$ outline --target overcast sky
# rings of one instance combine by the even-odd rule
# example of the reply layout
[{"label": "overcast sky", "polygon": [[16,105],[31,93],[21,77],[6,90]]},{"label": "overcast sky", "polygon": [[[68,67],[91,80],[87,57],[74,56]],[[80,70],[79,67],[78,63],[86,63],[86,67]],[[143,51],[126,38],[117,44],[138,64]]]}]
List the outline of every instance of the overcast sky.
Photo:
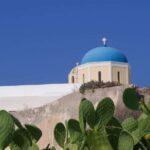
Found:
[{"label": "overcast sky", "polygon": [[27,0],[23,1],[19,0],[6,0],[0,2],[0,85],[36,84],[49,83],[62,83],[67,82],[67,76],[71,68],[75,66],[76,62],[80,62],[85,53],[89,50],[98,46],[102,45],[101,40],[103,36],[107,37],[109,46],[114,47],[122,51],[127,57],[131,66],[132,76],[132,81],[136,84],[141,86],[150,85],[150,1],[146,0],[39,0]]}]

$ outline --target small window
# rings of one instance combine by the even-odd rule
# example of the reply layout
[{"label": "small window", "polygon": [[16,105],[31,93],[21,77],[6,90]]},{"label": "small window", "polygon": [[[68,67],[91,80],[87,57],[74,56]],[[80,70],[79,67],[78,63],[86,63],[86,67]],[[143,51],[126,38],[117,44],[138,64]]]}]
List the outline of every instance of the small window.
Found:
[{"label": "small window", "polygon": [[83,73],[83,83],[85,83],[85,75]]},{"label": "small window", "polygon": [[101,82],[101,71],[99,71],[98,74],[98,81]]},{"label": "small window", "polygon": [[72,83],[75,83],[75,80],[73,75],[72,78]]},{"label": "small window", "polygon": [[120,83],[120,72],[117,73],[118,83]]}]

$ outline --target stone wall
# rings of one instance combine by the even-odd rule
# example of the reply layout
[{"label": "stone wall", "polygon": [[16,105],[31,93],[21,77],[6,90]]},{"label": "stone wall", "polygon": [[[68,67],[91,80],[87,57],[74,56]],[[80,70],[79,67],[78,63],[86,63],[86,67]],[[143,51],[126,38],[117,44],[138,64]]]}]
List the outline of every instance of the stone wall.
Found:
[{"label": "stone wall", "polygon": [[[95,90],[94,92],[90,91],[87,92],[83,95],[78,92],[75,92],[64,97],[58,100],[39,108],[27,110],[26,111],[12,112],[12,113],[24,123],[33,123],[40,127],[43,133],[43,135],[40,141],[39,142],[40,147],[43,148],[49,143],[53,145],[56,145],[55,140],[54,142],[53,130],[57,122],[63,122],[67,119],[72,118],[77,118],[78,116],[78,109],[80,101],[84,97],[92,101],[92,102],[96,107],[96,105],[99,101],[100,100],[105,97],[111,97],[113,100],[116,106],[116,116],[120,119],[127,117],[129,115],[137,115],[137,113],[130,111],[126,108],[125,107],[122,101],[122,94],[126,86],[117,86],[119,87],[115,87],[100,89]],[[149,102],[150,99],[150,94],[146,96],[146,98]]]}]

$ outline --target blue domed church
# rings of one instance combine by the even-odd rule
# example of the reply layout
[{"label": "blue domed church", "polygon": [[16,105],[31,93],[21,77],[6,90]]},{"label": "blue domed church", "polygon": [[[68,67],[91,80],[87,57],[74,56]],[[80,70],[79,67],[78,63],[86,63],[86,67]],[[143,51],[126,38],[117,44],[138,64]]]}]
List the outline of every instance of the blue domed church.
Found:
[{"label": "blue domed church", "polygon": [[93,80],[94,81],[98,81],[109,82],[107,81],[113,82],[117,82],[123,84],[130,84],[130,67],[128,63],[127,57],[119,50],[118,49],[107,46],[106,42],[106,38],[104,38],[102,39],[103,43],[103,46],[97,47],[90,50],[84,55],[82,59],[80,64],[76,64],[78,65],[72,69],[68,77],[69,83],[85,83]]}]

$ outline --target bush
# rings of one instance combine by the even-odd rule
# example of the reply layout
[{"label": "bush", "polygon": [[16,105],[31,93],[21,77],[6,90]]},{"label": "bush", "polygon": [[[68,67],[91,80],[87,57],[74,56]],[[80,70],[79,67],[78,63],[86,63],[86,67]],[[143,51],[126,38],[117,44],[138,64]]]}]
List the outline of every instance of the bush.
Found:
[{"label": "bush", "polygon": [[84,91],[91,90],[94,92],[95,89],[102,88],[111,87],[115,86],[119,86],[122,84],[115,82],[103,82],[95,81],[91,81],[86,83],[85,83],[81,85],[80,90],[79,88],[80,93],[84,94],[86,92]]}]

